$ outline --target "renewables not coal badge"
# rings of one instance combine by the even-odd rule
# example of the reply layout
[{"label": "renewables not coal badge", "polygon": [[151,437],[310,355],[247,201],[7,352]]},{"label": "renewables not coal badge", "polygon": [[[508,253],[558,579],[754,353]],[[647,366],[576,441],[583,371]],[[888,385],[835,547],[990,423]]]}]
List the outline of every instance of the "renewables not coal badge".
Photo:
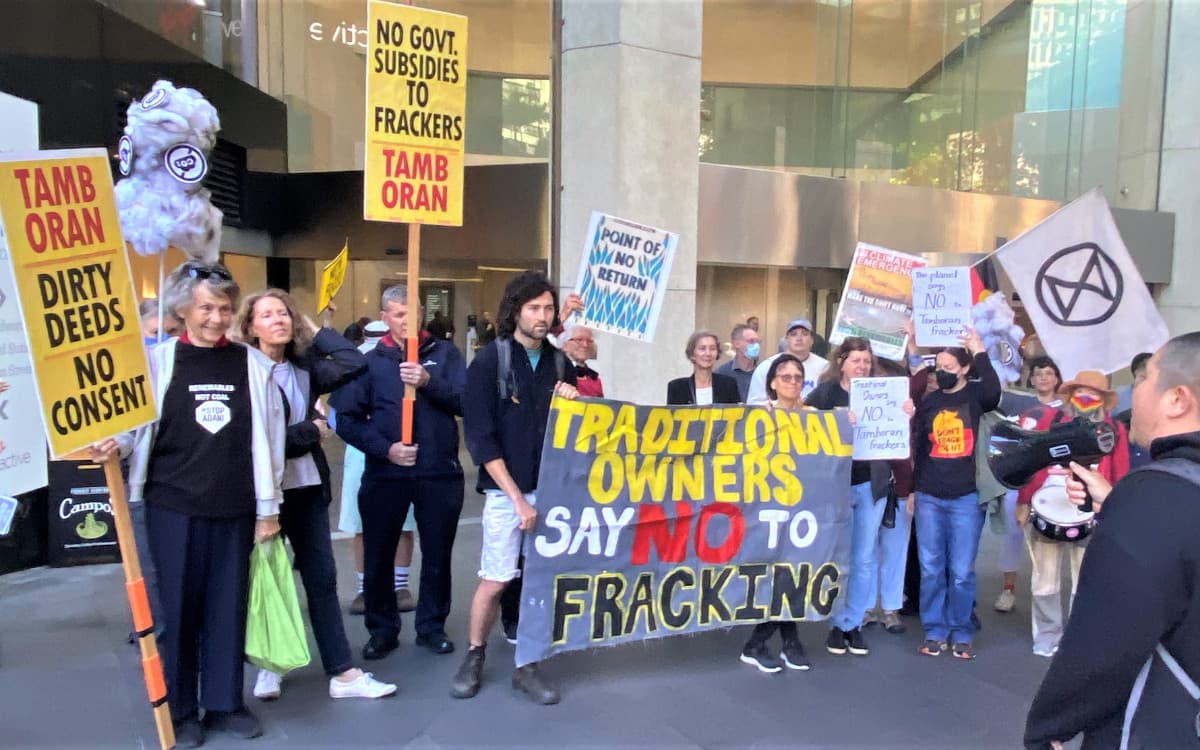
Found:
[{"label": "renewables not coal badge", "polygon": [[516,661],[522,665],[562,652],[769,620],[822,620],[830,614],[843,586],[849,555],[851,431],[846,410],[789,412],[758,407],[656,407],[601,400],[553,399],[539,473],[537,525],[527,545]]},{"label": "renewables not coal badge", "polygon": [[96,441],[146,424],[156,417],[126,252],[116,212],[108,156],[102,149],[39,152],[30,156],[8,155],[0,159],[0,209],[43,416],[52,454],[57,457],[81,449]]}]

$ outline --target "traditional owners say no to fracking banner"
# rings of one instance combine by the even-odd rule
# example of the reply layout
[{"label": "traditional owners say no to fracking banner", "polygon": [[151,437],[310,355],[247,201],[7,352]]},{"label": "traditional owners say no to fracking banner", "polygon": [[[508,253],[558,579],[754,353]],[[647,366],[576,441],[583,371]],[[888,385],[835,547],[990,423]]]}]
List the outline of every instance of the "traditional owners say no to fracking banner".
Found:
[{"label": "traditional owners say no to fracking banner", "polygon": [[461,226],[465,135],[467,17],[375,0],[368,0],[364,181],[364,220]]},{"label": "traditional owners say no to fracking banner", "polygon": [[661,309],[678,237],[675,233],[646,226],[593,211],[589,224],[576,289],[584,304],[584,311],[578,314],[581,323],[588,327],[645,342],[652,342]]},{"label": "traditional owners say no to fracking banner", "polygon": [[822,620],[830,614],[844,582],[849,553],[850,428],[846,411],[794,413],[760,407],[654,407],[602,400],[555,400],[552,404],[538,483],[538,521],[527,548],[516,660],[520,666],[557,653],[769,620]]},{"label": "traditional owners say no to fracking banner", "polygon": [[155,411],[129,267],[115,205],[108,155],[103,149],[39,152],[25,157],[14,155],[0,158],[0,207],[45,426],[52,455],[58,457],[83,448],[94,442],[153,421]]}]

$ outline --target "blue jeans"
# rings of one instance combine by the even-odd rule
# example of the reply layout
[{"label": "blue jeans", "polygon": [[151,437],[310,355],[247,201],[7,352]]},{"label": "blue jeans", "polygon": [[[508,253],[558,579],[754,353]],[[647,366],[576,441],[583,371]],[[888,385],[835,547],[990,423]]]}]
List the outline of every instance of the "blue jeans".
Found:
[{"label": "blue jeans", "polygon": [[833,626],[847,631],[861,626],[866,610],[874,604],[878,585],[877,541],[886,501],[872,497],[870,481],[851,486],[852,517],[849,573],[845,587],[845,596],[841,600],[841,605],[829,621]]},{"label": "blue jeans", "polygon": [[921,569],[920,616],[927,640],[949,641],[953,643],[972,643],[974,631],[971,616],[975,598],[976,580],[974,565],[985,517],[985,511],[979,507],[977,494],[973,493],[956,498],[940,498],[918,492],[916,496],[915,522],[918,528],[917,543]]},{"label": "blue jeans", "polygon": [[880,606],[883,610],[894,611],[903,608],[903,590],[912,518],[905,508],[905,498],[900,498],[897,510],[894,528],[880,528],[877,549],[879,577],[879,590]]}]

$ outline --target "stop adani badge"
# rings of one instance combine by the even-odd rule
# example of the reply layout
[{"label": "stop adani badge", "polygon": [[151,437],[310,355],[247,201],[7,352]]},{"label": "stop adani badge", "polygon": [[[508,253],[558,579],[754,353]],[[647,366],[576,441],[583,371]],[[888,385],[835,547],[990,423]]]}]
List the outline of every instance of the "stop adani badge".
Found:
[{"label": "stop adani badge", "polygon": [[467,17],[375,0],[368,0],[368,52],[366,60],[366,94],[364,180],[364,220],[462,226],[463,167],[465,136]]},{"label": "stop adani badge", "polygon": [[128,261],[116,211],[108,154],[102,148],[0,156],[0,212],[34,372],[37,391],[52,455],[60,457],[106,438],[154,421],[156,414]]}]

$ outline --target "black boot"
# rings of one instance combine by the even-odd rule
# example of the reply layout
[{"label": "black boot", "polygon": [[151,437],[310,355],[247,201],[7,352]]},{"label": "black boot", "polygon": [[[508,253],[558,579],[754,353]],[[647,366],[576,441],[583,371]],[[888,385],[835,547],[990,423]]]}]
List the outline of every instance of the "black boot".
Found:
[{"label": "black boot", "polygon": [[558,703],[560,698],[558,691],[542,678],[536,663],[517,668],[514,672],[512,678],[512,688],[524,693],[535,702],[544,705],[552,705]]},{"label": "black boot", "polygon": [[483,665],[485,660],[485,647],[477,647],[470,647],[453,679],[451,693],[452,697],[465,699],[474,697],[480,689]]}]

